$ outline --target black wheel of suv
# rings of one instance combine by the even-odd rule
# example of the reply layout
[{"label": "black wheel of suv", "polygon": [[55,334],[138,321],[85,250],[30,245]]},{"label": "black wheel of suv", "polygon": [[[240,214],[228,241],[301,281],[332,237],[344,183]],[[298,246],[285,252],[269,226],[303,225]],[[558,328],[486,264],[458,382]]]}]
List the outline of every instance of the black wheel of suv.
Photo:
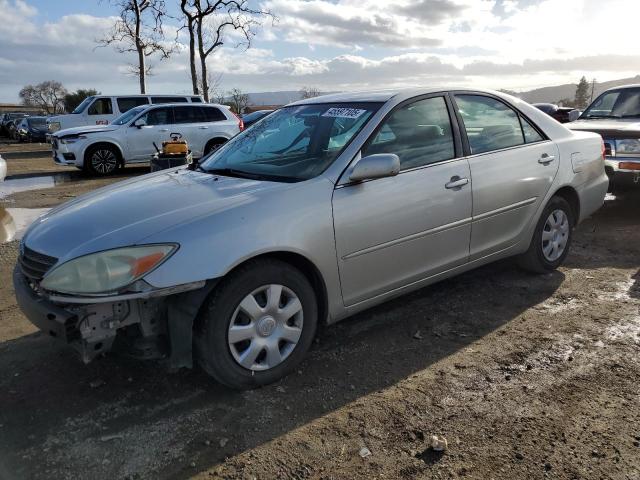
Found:
[{"label": "black wheel of suv", "polygon": [[266,259],[250,262],[233,272],[216,287],[196,322],[194,330],[194,348],[197,361],[206,372],[222,384],[234,389],[249,389],[274,382],[291,372],[301,361],[311,345],[316,331],[318,311],[315,293],[307,278],[297,269],[286,263],[277,260]]},{"label": "black wheel of suv", "polygon": [[218,149],[225,143],[227,142],[225,141],[227,140],[218,138],[219,139],[213,139],[208,142],[205,147],[203,154],[203,156],[205,156],[214,151]]},{"label": "black wheel of suv", "polygon": [[528,251],[519,258],[520,267],[535,273],[547,273],[556,269],[562,264],[568,253],[571,244],[573,229],[575,225],[575,215],[569,203],[563,197],[555,196],[550,199],[539,220],[533,235]]},{"label": "black wheel of suv", "polygon": [[88,149],[85,155],[85,169],[89,172],[95,175],[103,176],[111,174],[116,171],[120,162],[120,156],[118,150],[114,146],[106,144],[99,144],[93,146]]}]

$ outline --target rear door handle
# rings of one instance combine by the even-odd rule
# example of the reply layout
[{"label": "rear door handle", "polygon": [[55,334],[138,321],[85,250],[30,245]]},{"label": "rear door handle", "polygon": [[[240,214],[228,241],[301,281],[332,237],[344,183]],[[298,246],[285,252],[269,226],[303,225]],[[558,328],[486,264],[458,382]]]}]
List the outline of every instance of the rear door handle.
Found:
[{"label": "rear door handle", "polygon": [[448,189],[452,189],[459,188],[463,186],[468,184],[469,182],[468,178],[461,178],[457,176],[453,176],[449,182],[445,184],[445,188]]},{"label": "rear door handle", "polygon": [[555,156],[551,156],[545,153],[538,159],[538,161],[540,164],[547,165],[554,161],[555,160]]}]

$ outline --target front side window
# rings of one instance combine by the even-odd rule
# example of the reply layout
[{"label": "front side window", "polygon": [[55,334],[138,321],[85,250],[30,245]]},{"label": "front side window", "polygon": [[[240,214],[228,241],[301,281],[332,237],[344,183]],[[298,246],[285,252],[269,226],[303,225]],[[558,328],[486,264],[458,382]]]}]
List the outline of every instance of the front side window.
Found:
[{"label": "front side window", "polygon": [[310,179],[322,173],[340,154],[379,108],[380,103],[336,103],[332,104],[315,104],[285,107],[273,113],[254,126],[233,138],[202,163],[201,168],[206,171],[268,180],[293,182]]},{"label": "front side window", "polygon": [[398,155],[403,170],[454,158],[455,154],[454,141],[450,118],[444,97],[434,97],[412,103],[397,109],[388,117],[368,144],[363,148],[362,156],[383,153],[392,153]]},{"label": "front side window", "polygon": [[628,88],[606,92],[596,99],[587,109],[580,118],[636,118],[640,117],[640,88]]},{"label": "front side window", "polygon": [[129,110],[125,113],[116,118],[111,124],[118,125],[123,125],[134,119],[140,113],[145,110],[146,106],[138,106],[140,107],[135,107]]},{"label": "front side window", "polygon": [[148,105],[149,101],[147,97],[118,97],[117,100],[118,108],[121,113],[124,113],[137,106],[144,105]]},{"label": "front side window", "polygon": [[145,119],[146,125],[151,126],[173,124],[172,112],[172,108],[157,108],[150,110],[147,114],[142,116],[141,118]]},{"label": "front side window", "polygon": [[518,114],[502,102],[493,98],[480,95],[456,95],[455,99],[464,124],[472,155],[516,146],[524,144],[524,138]]},{"label": "front side window", "polygon": [[88,115],[106,115],[113,113],[111,98],[99,98],[92,104],[88,111]]}]

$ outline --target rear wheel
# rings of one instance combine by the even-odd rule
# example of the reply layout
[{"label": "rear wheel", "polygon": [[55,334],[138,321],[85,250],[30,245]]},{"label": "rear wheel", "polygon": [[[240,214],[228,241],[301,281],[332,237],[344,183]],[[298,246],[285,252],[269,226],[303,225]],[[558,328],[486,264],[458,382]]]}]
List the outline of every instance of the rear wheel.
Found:
[{"label": "rear wheel", "polygon": [[312,343],[317,323],[317,302],[313,288],[305,276],[289,264],[275,260],[260,260],[251,262],[235,271],[214,290],[205,309],[197,320],[194,335],[195,351],[198,362],[204,370],[222,384],[235,389],[248,389],[274,382],[291,372],[301,361]]},{"label": "rear wheel", "polygon": [[119,153],[115,147],[110,145],[97,145],[89,148],[85,156],[85,169],[93,174],[102,176],[112,174],[118,167],[119,163]]},{"label": "rear wheel", "polygon": [[218,149],[225,143],[226,143],[226,139],[222,139],[218,138],[219,139],[213,139],[208,142],[205,147],[203,154],[203,156],[205,156],[214,151]]},{"label": "rear wheel", "polygon": [[560,266],[568,254],[572,238],[572,233],[575,222],[574,212],[568,202],[563,197],[553,196],[546,206],[537,225],[528,251],[519,258],[519,266],[536,273],[547,273],[554,270]]}]

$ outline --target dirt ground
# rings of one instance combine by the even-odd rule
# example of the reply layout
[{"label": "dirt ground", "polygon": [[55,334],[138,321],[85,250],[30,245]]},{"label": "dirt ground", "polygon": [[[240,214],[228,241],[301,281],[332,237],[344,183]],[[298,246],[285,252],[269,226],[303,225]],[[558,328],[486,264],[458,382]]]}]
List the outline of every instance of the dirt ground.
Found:
[{"label": "dirt ground", "polygon": [[[166,372],[162,365],[109,356],[84,366],[68,348],[37,332],[18,311],[9,279],[17,254],[17,242],[0,245],[0,276],[5,281],[0,291],[0,479],[332,479],[539,479],[640,479],[640,193],[630,193],[609,200],[600,212],[577,229],[569,260],[558,272],[538,277],[521,272],[510,260],[491,265],[410,294],[321,331],[311,352],[299,371],[275,385],[244,393],[229,392],[199,371]],[[51,189],[20,193],[0,201],[13,207],[47,207],[112,180],[75,179]],[[433,433],[448,439],[448,450],[439,455],[428,447]],[[364,446],[371,455],[360,456]]]}]

